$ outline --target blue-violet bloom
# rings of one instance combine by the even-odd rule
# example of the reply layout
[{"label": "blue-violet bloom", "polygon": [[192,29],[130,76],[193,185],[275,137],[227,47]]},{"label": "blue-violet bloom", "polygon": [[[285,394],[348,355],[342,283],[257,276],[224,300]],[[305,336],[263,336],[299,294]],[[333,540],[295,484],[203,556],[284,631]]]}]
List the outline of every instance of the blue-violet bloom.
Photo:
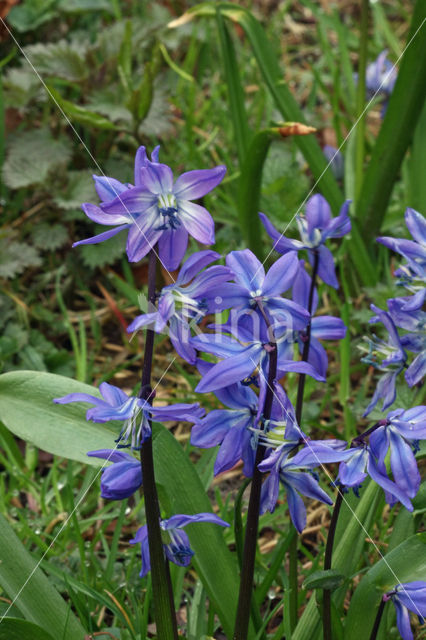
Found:
[{"label": "blue-violet bloom", "polygon": [[395,607],[397,618],[397,626],[403,640],[413,640],[413,634],[411,628],[409,611],[413,612],[418,616],[420,624],[424,624],[426,616],[426,582],[422,581],[415,581],[396,585],[394,589],[383,596],[384,601],[391,599]]},{"label": "blue-violet bloom", "polygon": [[124,190],[111,200],[102,202],[99,208],[85,204],[82,209],[93,221],[107,225],[120,225],[111,230],[74,244],[97,244],[128,228],[127,253],[130,262],[140,261],[158,242],[159,257],[166,269],[175,270],[180,263],[186,251],[189,234],[201,243],[209,245],[214,244],[214,223],[208,211],[202,206],[192,202],[208,193],[220,183],[226,172],[226,167],[218,166],[210,170],[197,170],[183,173],[174,183],[172,169],[158,161],[158,146],[154,151],[150,161],[143,146],[137,150],[135,165],[135,186]]},{"label": "blue-violet bloom", "polygon": [[143,481],[142,476],[141,462],[133,456],[122,451],[104,449],[87,452],[88,456],[104,459],[113,463],[113,464],[102,470],[101,483],[101,497],[110,500],[121,500],[129,497],[141,486]]},{"label": "blue-violet bloom", "polygon": [[136,317],[127,330],[133,332],[145,326],[153,328],[155,332],[160,333],[167,331],[171,341],[178,354],[191,364],[195,364],[196,358],[196,351],[189,341],[191,337],[191,329],[208,313],[215,311],[215,294],[211,292],[216,287],[223,284],[232,277],[232,272],[229,268],[219,265],[203,269],[221,256],[217,252],[206,250],[194,254],[184,262],[174,283],[164,287],[159,294],[158,308]]},{"label": "blue-violet bloom", "polygon": [[316,253],[318,257],[318,275],[324,282],[337,289],[339,285],[336,277],[333,257],[330,251],[325,245],[325,241],[329,238],[341,237],[350,232],[351,224],[348,214],[350,200],[345,201],[337,217],[332,217],[330,206],[323,196],[316,194],[307,200],[305,216],[301,215],[296,216],[301,240],[290,239],[286,237],[277,230],[263,213],[259,214],[262,222],[268,234],[274,242],[273,248],[280,253],[285,254],[291,251],[298,252],[303,249],[307,250],[310,264],[314,264]]},{"label": "blue-violet bloom", "polygon": [[[201,522],[208,522],[229,528],[229,524],[214,514],[210,513],[200,513],[195,515],[175,515],[168,519],[160,520],[160,526],[163,537],[163,546],[165,554],[168,560],[180,566],[188,566],[194,553],[190,546],[189,540],[187,534],[182,529],[189,524]],[[141,543],[142,568],[140,573],[140,577],[144,577],[151,570],[147,524],[138,529],[134,539],[130,541],[130,544]]]},{"label": "blue-violet bloom", "polygon": [[66,404],[74,402],[87,402],[96,405],[87,411],[86,419],[101,423],[113,420],[126,421],[117,440],[119,447],[130,446],[134,449],[140,449],[142,443],[151,436],[150,420],[160,421],[181,420],[192,422],[196,422],[204,415],[204,411],[198,403],[191,404],[183,403],[160,407],[153,407],[145,400],[137,397],[129,396],[119,388],[104,382],[98,387],[103,399],[84,393],[72,393],[60,398],[53,399],[56,404]]}]

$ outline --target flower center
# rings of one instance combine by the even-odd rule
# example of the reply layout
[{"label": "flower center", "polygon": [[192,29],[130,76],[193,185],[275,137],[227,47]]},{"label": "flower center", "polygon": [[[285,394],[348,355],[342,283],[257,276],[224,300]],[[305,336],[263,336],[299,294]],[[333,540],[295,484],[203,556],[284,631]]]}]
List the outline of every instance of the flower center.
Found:
[{"label": "flower center", "polygon": [[159,230],[176,229],[181,226],[181,222],[177,215],[177,211],[178,213],[176,198],[171,192],[167,194],[161,194],[158,198],[157,204],[159,212],[163,217],[163,224],[157,228]]}]

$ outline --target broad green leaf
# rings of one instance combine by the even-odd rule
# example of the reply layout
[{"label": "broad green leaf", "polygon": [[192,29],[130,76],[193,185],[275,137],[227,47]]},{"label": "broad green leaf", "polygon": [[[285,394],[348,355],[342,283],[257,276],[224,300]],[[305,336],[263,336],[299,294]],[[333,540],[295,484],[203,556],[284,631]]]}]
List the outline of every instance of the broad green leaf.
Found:
[{"label": "broad green leaf", "polygon": [[[232,636],[238,594],[237,565],[235,556],[230,553],[223,540],[223,532],[220,527],[206,523],[205,526],[190,525],[185,529],[190,539],[191,546],[195,552],[193,563],[228,637]],[[170,513],[194,514],[200,512],[211,511],[210,501],[195,469],[180,445],[166,428],[158,424],[153,424],[153,444],[156,479],[162,490],[167,495]]]},{"label": "broad green leaf", "polygon": [[40,266],[41,260],[39,253],[35,247],[22,242],[17,242],[6,236],[0,239],[0,277],[6,279],[11,279],[23,272],[30,266]]},{"label": "broad green leaf", "polygon": [[0,624],[0,640],[54,640],[50,634],[43,628],[31,622],[18,618],[5,617]]},{"label": "broad green leaf", "polygon": [[415,130],[410,156],[408,160],[409,184],[409,198],[408,200],[409,206],[420,212],[424,213],[426,209],[426,181],[424,178],[426,170],[426,147],[425,143],[426,137],[426,102],[425,100],[421,116]]},{"label": "broad green leaf", "polygon": [[[85,456],[88,450],[114,447],[114,439],[118,433],[109,424],[87,423],[84,416],[87,406],[81,403],[66,405],[54,405],[52,399],[73,392],[80,392],[98,395],[97,389],[58,375],[28,371],[6,373],[0,376],[0,418],[13,433],[54,454],[100,466],[101,461]],[[189,525],[187,531],[195,554],[194,564],[199,576],[228,636],[232,636],[238,589],[236,560],[225,545],[222,528],[204,522],[202,525]],[[162,503],[169,515],[178,513],[191,514],[211,511],[210,501],[196,470],[181,446],[163,425],[153,424],[153,443],[156,478]]]},{"label": "broad green leaf", "polygon": [[[34,560],[24,547],[5,518],[0,514],[0,582],[1,587],[18,608],[27,620],[48,630],[54,640],[83,640],[85,632],[79,621],[69,609],[69,607],[36,564]],[[35,632],[33,636],[23,634],[14,636],[11,632],[7,640],[14,638],[37,640],[42,638]],[[50,640],[48,633],[44,632],[43,640]],[[0,626],[0,633],[3,628],[3,622]],[[7,637],[0,634],[0,638]]]},{"label": "broad green leaf", "polygon": [[411,26],[404,55],[401,60],[396,83],[387,108],[386,114],[365,175],[359,199],[356,204],[357,216],[362,222],[362,237],[368,241],[378,235],[385,215],[387,206],[405,154],[414,134],[415,129],[422,112],[426,96],[426,58],[424,54],[426,46],[426,30],[423,24],[426,19],[426,1],[417,0],[413,10]]},{"label": "broad green leaf", "polygon": [[80,40],[76,42],[69,42],[65,40],[61,40],[57,42],[43,43],[39,43],[25,47],[24,51],[28,58],[41,76],[45,77],[47,76],[60,78],[72,82],[81,82],[88,77],[88,66],[85,60],[86,47]]},{"label": "broad green leaf", "polygon": [[424,580],[426,573],[426,533],[421,533],[412,536],[386,555],[369,570],[358,585],[352,598],[345,625],[345,640],[357,640],[361,638],[369,638],[380,601],[384,593],[391,590],[399,583],[404,583],[419,580]]},{"label": "broad green leaf", "polygon": [[14,189],[36,184],[42,184],[47,178],[50,171],[66,165],[72,155],[72,144],[66,137],[55,139],[47,129],[37,129],[39,130],[26,131],[15,134],[11,139],[6,156],[6,160],[3,166],[3,179],[6,185]]},{"label": "broad green leaf", "polygon": [[67,405],[58,405],[53,403],[53,399],[74,392],[81,392],[99,396],[98,391],[92,387],[68,378],[48,373],[31,371],[16,371],[0,375],[0,419],[12,433],[46,451],[61,456],[96,466],[101,465],[100,461],[87,456],[87,451],[105,448],[114,448],[114,441],[119,433],[109,423],[104,425],[86,421],[84,416],[89,404],[75,403]]},{"label": "broad green leaf", "polygon": [[54,104],[60,108],[68,117],[72,124],[78,123],[91,128],[91,127],[104,130],[115,130],[117,129],[116,125],[107,118],[82,106],[73,103],[63,98],[56,90],[49,86],[49,94]]},{"label": "broad green leaf", "polygon": [[50,634],[43,628],[31,622],[18,618],[5,617],[0,624],[0,640],[54,640]]},{"label": "broad green leaf", "polygon": [[328,570],[324,570],[316,571],[311,574],[304,580],[303,587],[305,589],[321,589],[334,590],[341,585],[345,580],[345,576],[335,569],[330,569]]}]

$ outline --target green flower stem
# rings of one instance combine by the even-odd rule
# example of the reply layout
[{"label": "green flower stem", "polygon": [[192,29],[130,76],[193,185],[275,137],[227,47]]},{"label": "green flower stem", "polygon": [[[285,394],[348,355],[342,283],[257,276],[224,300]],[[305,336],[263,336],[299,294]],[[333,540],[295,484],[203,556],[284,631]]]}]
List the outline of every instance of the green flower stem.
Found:
[{"label": "green flower stem", "polygon": [[386,601],[382,599],[380,603],[380,604],[373,627],[369,640],[376,640],[380,624],[386,603]]},{"label": "green flower stem", "polygon": [[[289,548],[289,569],[290,599],[289,614],[291,632],[294,630],[297,624],[298,598],[298,538],[296,534],[292,539]],[[295,413],[297,422],[300,426],[302,417],[305,381],[306,374],[299,374],[298,388]],[[318,270],[319,256],[318,251],[315,251],[308,302],[308,311],[311,316],[313,303],[316,279]],[[306,362],[308,361],[311,333],[311,320],[309,320],[306,331],[306,335],[302,355],[302,361]]]},{"label": "green flower stem", "polygon": [[[148,438],[143,444],[141,448],[140,456],[143,473],[143,485],[151,567],[152,590],[157,634],[161,640],[178,640],[176,617],[168,562],[165,557],[163,547],[160,525],[160,511],[154,472],[154,465],[152,445],[152,438]],[[154,331],[149,328],[146,332],[145,349],[140,392],[139,397],[148,401],[152,401],[151,375],[154,343]],[[149,256],[148,279],[148,298],[150,303],[155,304],[156,263],[157,259],[155,251],[151,250]]]},{"label": "green flower stem", "polygon": [[[262,476],[258,466],[263,459],[266,448],[260,443],[257,448],[248,509],[243,555],[239,595],[233,640],[247,640],[247,635],[249,624],[253,591],[253,582],[257,541],[260,504]],[[275,339],[270,321],[261,303],[257,303],[267,325],[270,350],[269,355],[269,367],[266,393],[263,414],[264,420],[268,420],[271,414],[274,392],[273,390],[277,372],[277,352]]]},{"label": "green flower stem", "polygon": [[[332,566],[332,554],[334,541],[338,518],[343,501],[343,493],[338,490],[337,498],[334,507],[332,518],[330,524],[326,546],[324,564],[324,570],[329,570]],[[324,589],[323,594],[323,640],[332,640],[331,607],[331,591],[328,589]]]}]

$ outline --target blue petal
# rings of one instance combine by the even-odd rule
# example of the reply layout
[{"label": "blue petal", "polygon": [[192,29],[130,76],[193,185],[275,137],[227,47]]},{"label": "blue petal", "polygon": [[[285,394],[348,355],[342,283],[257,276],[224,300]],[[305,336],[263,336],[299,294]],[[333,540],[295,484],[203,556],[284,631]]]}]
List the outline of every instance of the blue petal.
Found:
[{"label": "blue petal", "polygon": [[328,225],[331,219],[331,209],[326,199],[320,194],[316,194],[307,200],[305,212],[306,212],[306,218],[308,225],[308,229],[310,236],[314,229],[325,229]]},{"label": "blue petal", "polygon": [[142,473],[140,461],[134,459],[114,464],[103,470],[101,480],[101,496],[106,499],[115,500],[121,500],[129,497],[142,486]]},{"label": "blue petal", "polygon": [[351,231],[351,222],[348,213],[349,207],[351,203],[351,200],[346,200],[341,209],[339,214],[336,218],[332,219],[323,234],[323,240],[330,237],[341,237],[345,235]]},{"label": "blue petal", "polygon": [[158,251],[160,260],[163,262],[167,269],[173,271],[178,268],[185,253],[188,243],[188,233],[184,228],[180,227],[176,229],[168,229],[162,233],[158,240]]},{"label": "blue petal", "polygon": [[196,352],[191,343],[191,331],[190,326],[187,322],[176,317],[172,317],[170,321],[169,332],[169,336],[174,348],[181,357],[190,364],[195,364],[196,360]]},{"label": "blue petal", "polygon": [[205,448],[209,448],[217,445],[221,443],[228,432],[235,424],[241,416],[242,412],[230,410],[219,410],[211,410],[201,421],[192,428],[191,433],[191,444],[198,447]]},{"label": "blue petal", "polygon": [[380,427],[370,434],[369,439],[369,444],[372,451],[374,455],[378,460],[381,465],[384,461],[389,447],[389,430],[385,427]]},{"label": "blue petal", "polygon": [[231,428],[226,435],[220,447],[214,466],[214,475],[217,475],[222,472],[230,469],[236,465],[241,460],[245,433],[246,435],[246,430],[250,423],[250,418],[245,417],[245,418]]},{"label": "blue petal", "polygon": [[142,569],[140,573],[140,577],[145,577],[151,569],[150,560],[149,548],[148,535],[147,525],[143,525],[145,526],[140,527],[136,533],[135,538],[129,541],[130,544],[134,544],[141,543]]},{"label": "blue petal", "polygon": [[407,208],[405,215],[405,221],[408,228],[413,238],[419,243],[424,246],[426,246],[426,219],[418,212],[411,208]]},{"label": "blue petal", "polygon": [[339,479],[342,485],[348,487],[356,487],[360,485],[367,476],[365,469],[368,458],[368,451],[364,448],[355,448],[353,451],[353,457],[347,462],[342,462],[339,467]]},{"label": "blue petal", "polygon": [[411,363],[405,373],[405,377],[407,384],[411,387],[419,383],[425,377],[426,373],[426,350],[424,350],[418,354],[414,360]]},{"label": "blue petal", "polygon": [[282,471],[281,474],[285,481],[286,485],[290,485],[294,489],[303,495],[312,499],[321,501],[327,504],[333,504],[332,500],[324,490],[320,486],[317,480],[309,473],[288,471],[287,469],[291,468],[292,460],[290,460]]},{"label": "blue petal", "polygon": [[403,640],[413,640],[413,635],[411,630],[410,619],[409,613],[407,608],[401,604],[396,598],[393,598],[394,605],[395,605],[397,621],[397,626]]},{"label": "blue petal", "polygon": [[96,244],[102,242],[116,235],[125,229],[131,228],[131,225],[125,224],[115,228],[92,237],[73,243],[72,247],[81,246],[79,245]]},{"label": "blue petal", "polygon": [[[319,252],[318,271],[318,276],[327,284],[331,286],[336,289],[340,287],[336,277],[335,271],[334,260],[331,251],[324,245],[320,245],[317,251]],[[309,262],[313,265],[313,255],[311,251],[309,251]]]},{"label": "blue petal", "polygon": [[266,231],[273,241],[273,249],[280,253],[284,254],[290,251],[297,251],[303,248],[303,243],[299,241],[290,239],[287,238],[276,229],[269,220],[263,213],[259,213],[259,216],[264,227]]},{"label": "blue petal", "polygon": [[411,498],[414,498],[420,486],[420,474],[418,470],[416,460],[409,444],[400,436],[394,432],[392,428],[389,429],[390,445],[391,449],[390,462],[395,483]]},{"label": "blue petal", "polygon": [[195,391],[202,393],[222,388],[228,385],[242,380],[249,376],[256,367],[258,363],[262,348],[261,345],[256,344],[241,349],[239,354],[226,359],[216,364],[206,375],[197,386]]},{"label": "blue petal", "polygon": [[253,291],[261,290],[265,277],[265,272],[262,264],[253,253],[250,249],[246,249],[241,251],[233,251],[228,254],[226,258],[226,264],[234,273],[237,284],[245,288],[248,292]]},{"label": "blue petal", "polygon": [[185,200],[178,200],[178,215],[188,233],[198,241],[207,245],[211,245],[215,243],[214,222],[209,212],[204,207]]},{"label": "blue petal", "polygon": [[177,199],[192,200],[200,198],[208,193],[218,185],[223,179],[227,170],[225,165],[221,165],[209,170],[195,170],[187,172],[178,177],[173,188],[173,193]]},{"label": "blue petal", "polygon": [[339,318],[331,316],[317,316],[312,319],[311,328],[311,334],[319,339],[334,340],[339,340],[345,337],[347,329],[342,320]]},{"label": "blue petal", "polygon": [[211,250],[203,250],[205,251],[200,251],[193,254],[185,261],[180,270],[178,276],[176,283],[181,285],[186,284],[192,280],[198,273],[202,269],[216,260],[220,258],[220,254]]},{"label": "blue petal", "polygon": [[402,605],[406,607],[417,615],[422,617],[426,617],[426,582],[422,581],[414,581],[412,582],[398,585],[398,591],[396,599],[400,601]]},{"label": "blue petal", "polygon": [[268,510],[272,513],[274,510],[278,499],[279,491],[279,476],[278,471],[273,470],[268,477],[263,483],[261,489],[260,509],[260,513],[263,514]]},{"label": "blue petal", "polygon": [[367,462],[367,469],[368,473],[374,482],[375,482],[385,490],[400,501],[409,511],[413,511],[413,507],[409,498],[406,493],[399,488],[397,484],[393,482],[387,477],[380,473],[372,456],[370,455]]},{"label": "blue petal", "polygon": [[[312,279],[305,269],[303,260],[299,260],[299,269],[293,284],[292,295],[293,301],[297,303],[306,309],[309,309],[309,297]],[[312,314],[314,314],[318,305],[318,293],[316,287],[314,291],[312,309]]]},{"label": "blue petal", "polygon": [[299,264],[295,252],[290,252],[276,260],[269,270],[264,280],[262,288],[262,295],[267,296],[275,296],[279,295],[291,287],[293,282],[299,268]]},{"label": "blue petal", "polygon": [[128,189],[128,187],[122,183],[112,177],[92,175],[95,182],[95,188],[101,202],[108,202],[112,200],[119,195]]},{"label": "blue petal", "polygon": [[220,525],[221,526],[228,527],[231,525],[213,513],[203,512],[193,515],[177,514],[166,520],[163,520],[161,525],[164,530],[176,529],[184,527],[189,524],[201,522],[206,522]]},{"label": "blue petal", "polygon": [[302,499],[297,493],[291,486],[286,484],[287,498],[289,509],[291,519],[297,531],[300,533],[302,532],[306,525],[306,509]]}]

